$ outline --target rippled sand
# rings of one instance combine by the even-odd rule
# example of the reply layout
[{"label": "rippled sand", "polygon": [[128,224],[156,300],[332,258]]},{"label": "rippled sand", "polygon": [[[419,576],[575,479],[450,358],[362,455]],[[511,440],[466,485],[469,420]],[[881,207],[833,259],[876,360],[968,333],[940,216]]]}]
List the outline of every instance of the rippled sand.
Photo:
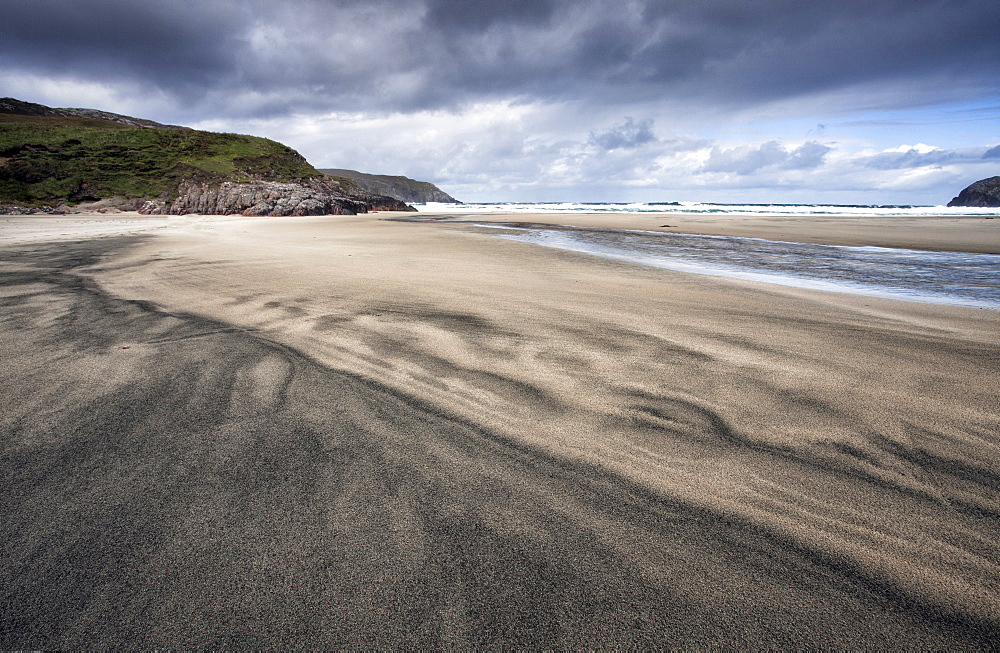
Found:
[{"label": "rippled sand", "polygon": [[1000,632],[1000,475],[1000,331],[997,311],[874,299],[657,270],[487,237],[464,225],[385,222],[374,216],[315,218],[192,218],[123,224],[117,237],[74,239],[68,220],[50,222],[0,249],[4,311],[0,313],[3,554],[0,560],[0,644],[3,648],[104,647],[733,647],[988,647]]}]

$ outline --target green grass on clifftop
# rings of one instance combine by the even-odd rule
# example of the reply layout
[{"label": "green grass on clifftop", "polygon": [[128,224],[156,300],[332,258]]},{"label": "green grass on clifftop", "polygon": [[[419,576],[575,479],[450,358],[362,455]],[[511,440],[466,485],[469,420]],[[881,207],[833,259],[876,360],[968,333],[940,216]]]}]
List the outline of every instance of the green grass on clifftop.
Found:
[{"label": "green grass on clifftop", "polygon": [[301,155],[285,145],[259,137],[181,129],[160,129],[138,128],[94,118],[46,117],[0,114],[0,201],[35,205],[65,201],[71,203],[114,197],[135,198],[172,197],[182,179],[206,182],[263,180],[290,181],[322,176]]}]

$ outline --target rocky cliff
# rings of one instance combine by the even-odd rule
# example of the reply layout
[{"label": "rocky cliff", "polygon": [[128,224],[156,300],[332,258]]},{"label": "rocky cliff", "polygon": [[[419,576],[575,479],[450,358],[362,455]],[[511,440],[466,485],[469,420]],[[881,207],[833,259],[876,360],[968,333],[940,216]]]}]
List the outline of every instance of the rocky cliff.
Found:
[{"label": "rocky cliff", "polygon": [[329,178],[318,171],[295,151],[280,143],[252,136],[206,132],[90,109],[56,109],[4,97],[0,101],[0,213],[69,212],[100,205],[100,210],[119,209],[161,214],[205,213],[278,216],[301,215],[350,214],[384,210],[413,211],[403,201],[366,190],[346,179]]},{"label": "rocky cliff", "polygon": [[947,206],[970,207],[1000,207],[1000,176],[995,176],[975,182],[963,190],[960,194],[949,202]]},{"label": "rocky cliff", "polygon": [[366,191],[396,198],[405,202],[422,203],[428,202],[459,203],[456,199],[429,182],[418,181],[404,176],[397,176],[370,174],[347,169],[319,169],[320,172],[334,178],[345,178],[350,180]]},{"label": "rocky cliff", "polygon": [[354,214],[372,211],[413,211],[413,208],[394,198],[372,195],[345,195],[336,184],[323,180],[307,180],[300,183],[286,183],[267,181],[254,181],[241,183],[225,182],[214,184],[185,180],[179,185],[177,197],[170,201],[159,199],[145,201],[137,208],[141,214],[195,214],[263,216],[296,216]]}]

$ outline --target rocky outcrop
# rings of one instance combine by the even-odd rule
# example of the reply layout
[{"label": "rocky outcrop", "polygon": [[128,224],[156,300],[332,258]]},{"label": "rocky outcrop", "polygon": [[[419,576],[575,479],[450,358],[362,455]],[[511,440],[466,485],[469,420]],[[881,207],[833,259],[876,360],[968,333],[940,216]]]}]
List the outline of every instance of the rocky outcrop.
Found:
[{"label": "rocky outcrop", "polygon": [[335,184],[321,180],[307,180],[297,183],[254,181],[245,183],[229,182],[210,184],[187,181],[181,182],[176,199],[169,201],[164,199],[148,200],[139,207],[140,213],[177,215],[194,214],[265,216],[348,215],[373,211],[414,211],[412,207],[392,198],[374,195],[350,196],[343,194]]},{"label": "rocky outcrop", "polygon": [[948,207],[1000,207],[1000,176],[995,176],[978,181],[970,185],[948,203]]},{"label": "rocky outcrop", "polygon": [[47,205],[38,207],[13,204],[0,204],[0,215],[31,215],[35,214],[50,215],[62,215],[68,212],[66,208],[62,206],[56,207]]},{"label": "rocky outcrop", "polygon": [[456,199],[429,182],[418,181],[404,176],[381,175],[365,173],[347,169],[319,169],[320,172],[333,178],[344,178],[354,182],[357,186],[365,191],[395,198],[405,202],[418,203],[434,202],[447,203],[459,203]]}]

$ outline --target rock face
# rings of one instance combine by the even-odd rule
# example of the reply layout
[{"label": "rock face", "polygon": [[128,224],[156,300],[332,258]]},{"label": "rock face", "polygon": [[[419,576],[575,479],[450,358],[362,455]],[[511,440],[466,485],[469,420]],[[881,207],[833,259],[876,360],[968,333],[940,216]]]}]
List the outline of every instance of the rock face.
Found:
[{"label": "rock face", "polygon": [[965,188],[960,194],[949,202],[947,206],[966,207],[1000,207],[1000,176],[995,176],[978,181]]},{"label": "rock face", "polygon": [[177,197],[172,201],[159,199],[146,201],[139,208],[139,213],[180,215],[192,213],[199,214],[265,216],[348,215],[373,211],[414,211],[415,209],[396,199],[377,195],[347,196],[340,191],[336,184],[320,180],[306,180],[296,183],[253,181],[246,183],[226,182],[210,184],[185,181],[180,184]]},{"label": "rock face", "polygon": [[365,191],[396,198],[405,202],[423,203],[427,202],[458,203],[456,199],[429,182],[418,181],[404,176],[381,175],[365,173],[347,169],[319,169],[320,172],[333,178],[346,178]]}]

